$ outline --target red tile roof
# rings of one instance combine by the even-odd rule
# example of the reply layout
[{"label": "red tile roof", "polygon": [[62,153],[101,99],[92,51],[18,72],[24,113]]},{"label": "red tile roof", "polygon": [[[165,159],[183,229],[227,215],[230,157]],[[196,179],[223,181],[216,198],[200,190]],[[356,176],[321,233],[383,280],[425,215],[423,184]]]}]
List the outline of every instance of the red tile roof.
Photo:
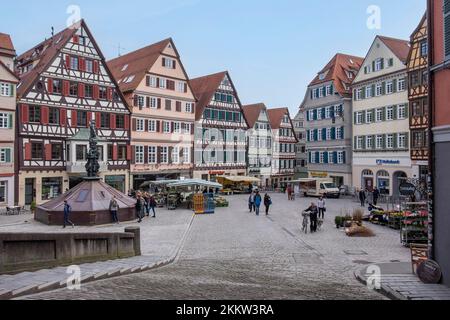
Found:
[{"label": "red tile roof", "polygon": [[53,37],[42,42],[36,46],[17,57],[16,73],[19,74],[18,69],[18,67],[24,66],[33,62],[34,66],[29,72],[19,75],[20,81],[20,85],[17,90],[17,93],[19,97],[26,93],[35,80],[48,66],[56,57],[58,53],[73,36],[76,32],[77,28],[69,27],[55,35]]},{"label": "red tile roof", "polygon": [[7,54],[15,55],[15,49],[12,42],[10,35],[2,33],[0,33],[0,52],[9,53]]},{"label": "red tile roof", "polygon": [[383,36],[377,36],[405,65],[406,63],[410,49],[410,42],[406,40],[397,39]]},{"label": "red tile roof", "polygon": [[252,129],[259,118],[262,111],[267,109],[264,103],[257,103],[259,104],[255,104],[243,106],[243,110],[245,117],[246,118],[250,128]]},{"label": "red tile roof", "polygon": [[205,76],[189,80],[194,94],[197,99],[196,110],[196,121],[200,120],[203,114],[204,110],[208,105],[211,101],[216,91],[219,87],[221,83],[228,74],[228,71],[218,73]]},{"label": "red tile roof", "polygon": [[286,114],[289,115],[289,111],[288,108],[276,108],[274,109],[269,109],[268,112],[267,110],[269,119],[272,129],[279,129],[281,125],[283,118]]},{"label": "red tile roof", "polygon": [[[119,85],[122,92],[134,91],[142,81],[147,73],[155,63],[166,47],[171,43],[175,49],[175,47],[171,38],[169,38],[127,54],[111,60],[107,62],[109,67],[117,81],[122,80],[125,78],[134,76],[133,80],[127,83],[120,81]],[[124,66],[128,65],[128,66],[124,71]]]},{"label": "red tile roof", "polygon": [[[332,59],[318,74],[309,86],[312,86],[331,81],[333,81],[335,89],[340,95],[345,96],[351,93],[350,86],[357,74],[362,65],[364,58],[349,55],[338,53]],[[319,75],[326,73],[325,78],[321,80]],[[349,72],[353,75],[352,78],[349,78],[347,73]],[[344,87],[344,82],[347,86],[347,88]]]}]

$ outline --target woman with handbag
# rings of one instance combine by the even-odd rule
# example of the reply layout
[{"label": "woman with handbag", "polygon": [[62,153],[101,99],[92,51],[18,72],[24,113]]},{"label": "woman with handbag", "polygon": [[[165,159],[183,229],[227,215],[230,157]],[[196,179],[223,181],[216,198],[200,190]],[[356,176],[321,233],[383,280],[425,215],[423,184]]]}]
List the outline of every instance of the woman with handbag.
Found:
[{"label": "woman with handbag", "polygon": [[326,210],[326,203],[323,197],[320,197],[317,207],[318,207],[318,217],[322,219],[323,221]]}]

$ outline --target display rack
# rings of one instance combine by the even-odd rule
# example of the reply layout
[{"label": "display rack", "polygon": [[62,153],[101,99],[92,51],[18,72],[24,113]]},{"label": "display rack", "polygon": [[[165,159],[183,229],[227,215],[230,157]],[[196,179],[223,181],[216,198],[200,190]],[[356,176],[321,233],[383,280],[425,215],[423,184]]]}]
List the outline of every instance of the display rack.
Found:
[{"label": "display rack", "polygon": [[409,247],[412,244],[428,244],[428,207],[426,202],[408,202],[403,204],[404,216],[401,222],[401,243],[404,245]]}]

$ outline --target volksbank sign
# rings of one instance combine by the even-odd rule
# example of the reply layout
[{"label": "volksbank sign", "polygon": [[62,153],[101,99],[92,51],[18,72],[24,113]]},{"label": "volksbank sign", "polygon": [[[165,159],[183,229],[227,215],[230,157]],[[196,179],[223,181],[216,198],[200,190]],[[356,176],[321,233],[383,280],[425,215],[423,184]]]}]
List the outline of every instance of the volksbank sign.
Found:
[{"label": "volksbank sign", "polygon": [[400,160],[387,160],[377,159],[376,161],[377,165],[399,165],[401,164]]}]

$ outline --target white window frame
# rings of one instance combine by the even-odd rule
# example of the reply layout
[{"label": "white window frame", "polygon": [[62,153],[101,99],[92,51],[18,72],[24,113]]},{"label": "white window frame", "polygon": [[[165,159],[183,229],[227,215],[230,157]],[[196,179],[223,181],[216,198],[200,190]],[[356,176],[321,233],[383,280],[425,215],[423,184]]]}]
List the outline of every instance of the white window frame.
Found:
[{"label": "white window frame", "polygon": [[393,94],[393,91],[394,83],[391,79],[391,81],[386,82],[386,93],[387,95],[392,94]]},{"label": "white window frame", "polygon": [[150,132],[154,132],[158,131],[155,129],[157,129],[156,120],[149,120],[148,123],[148,131]]},{"label": "white window frame", "polygon": [[382,149],[383,147],[383,135],[377,135],[376,138],[376,142],[375,140],[376,145],[376,149]]},{"label": "white window frame", "polygon": [[322,120],[322,108],[318,108],[317,111],[317,120]]},{"label": "white window frame", "polygon": [[378,83],[376,84],[375,95],[377,97],[382,96],[382,83]]},{"label": "white window frame", "polygon": [[325,119],[330,119],[331,117],[331,108],[333,107],[326,107],[325,110]]},{"label": "white window frame", "polygon": [[9,97],[11,96],[11,85],[9,83],[1,82],[0,83],[0,96]]},{"label": "white window frame", "polygon": [[400,133],[402,134],[398,134],[398,148],[401,149],[406,149],[407,145],[406,147],[406,134],[404,133]]},{"label": "white window frame", "polygon": [[371,136],[367,136],[366,139],[366,148],[369,149],[373,149],[373,142],[374,144],[373,137]]},{"label": "white window frame", "polygon": [[406,119],[406,111],[407,105],[403,104],[402,105],[398,105],[397,110],[397,118],[402,120],[405,119]]},{"label": "white window frame", "polygon": [[383,120],[383,109],[381,108],[379,108],[375,110],[375,122],[382,122]]},{"label": "white window frame", "polygon": [[153,97],[150,97],[150,105],[149,107],[153,109],[157,109],[158,105],[158,101],[157,98]]},{"label": "white window frame", "polygon": [[156,88],[157,86],[157,77],[151,76],[150,77],[150,87]]},{"label": "white window frame", "polygon": [[336,130],[336,140],[342,140],[343,138],[342,132],[342,128],[341,127],[337,127]]},{"label": "white window frame", "polygon": [[169,147],[165,146],[164,146],[162,147],[161,148],[161,159],[160,163],[163,164],[168,164],[169,162]]},{"label": "white window frame", "polygon": [[159,81],[159,88],[162,89],[166,89],[167,87],[167,79],[164,78],[160,78]]},{"label": "white window frame", "polygon": [[157,164],[157,147],[155,146],[149,146],[148,149],[148,163],[151,164]]},{"label": "white window frame", "polygon": [[400,78],[402,79],[398,79],[398,91],[405,91],[406,89],[406,79],[404,78]]},{"label": "white window frame", "polygon": [[145,162],[144,152],[145,150],[144,146],[135,146],[135,163],[138,164],[144,164]]},{"label": "white window frame", "polygon": [[164,134],[168,134],[171,133],[171,123],[168,121],[163,121],[163,132]]},{"label": "white window frame", "polygon": [[173,146],[172,153],[172,163],[176,164],[180,164],[180,156],[179,154],[180,150],[178,146],[174,147]]},{"label": "white window frame", "polygon": [[182,133],[181,128],[181,122],[173,122],[173,132],[176,133],[180,134]]},{"label": "white window frame", "polygon": [[187,164],[191,162],[190,153],[191,149],[186,147],[183,150],[183,159],[184,157],[183,162],[185,164]]},{"label": "white window frame", "polygon": [[372,86],[367,86],[366,89],[366,99],[368,98],[372,98]]},{"label": "white window frame", "polygon": [[337,164],[344,164],[344,152],[342,151],[338,151],[337,154]]},{"label": "white window frame", "polygon": [[185,89],[184,91],[185,86],[185,82],[178,81],[177,84],[177,91],[181,93],[184,93]]},{"label": "white window frame", "polygon": [[382,62],[383,58],[379,58],[375,60],[375,70],[374,70],[375,72],[383,70],[382,69]]},{"label": "white window frame", "polygon": [[394,108],[393,106],[389,106],[387,107],[386,108],[386,121],[393,121],[394,119]]},{"label": "white window frame", "polygon": [[363,124],[365,119],[364,112],[360,111],[361,112],[357,112],[356,117],[356,124]]},{"label": "white window frame", "polygon": [[390,134],[386,135],[386,148],[389,149],[393,149],[394,147],[394,136],[393,134]]},{"label": "white window frame", "polygon": [[0,113],[0,129],[8,129],[10,127],[9,120],[9,114],[7,113]]},{"label": "white window frame", "polygon": [[193,107],[193,103],[189,102],[188,101],[185,105],[185,112],[188,113],[192,113]]},{"label": "white window frame", "polygon": [[373,123],[373,115],[372,110],[366,110],[365,113],[365,121],[368,125],[369,124]]},{"label": "white window frame", "polygon": [[136,121],[136,131],[139,132],[144,132],[145,130],[145,120],[141,118],[137,118]]},{"label": "white window frame", "polygon": [[319,152],[319,162],[320,164],[324,164],[325,156],[325,152]]},{"label": "white window frame", "polygon": [[362,150],[363,148],[363,144],[364,138],[363,136],[359,136],[358,138],[357,136],[356,143],[356,149],[358,150]]},{"label": "white window frame", "polygon": [[331,128],[327,128],[326,131],[326,141],[330,141],[332,139],[331,134]]}]

